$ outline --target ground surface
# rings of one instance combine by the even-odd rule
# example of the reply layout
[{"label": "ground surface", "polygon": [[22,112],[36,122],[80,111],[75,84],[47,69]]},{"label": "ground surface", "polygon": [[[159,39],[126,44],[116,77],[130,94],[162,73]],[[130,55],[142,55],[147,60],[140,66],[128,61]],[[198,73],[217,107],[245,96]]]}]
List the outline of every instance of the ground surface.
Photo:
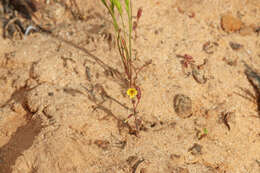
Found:
[{"label": "ground surface", "polygon": [[[151,64],[142,71],[137,82],[142,89],[142,99],[138,109],[138,115],[143,125],[138,134],[132,133],[130,128],[121,122],[131,113],[125,108],[132,105],[125,93],[126,90],[108,69],[114,68],[122,72],[119,55],[109,36],[113,31],[109,16],[99,1],[76,0],[79,10],[74,6],[72,11],[65,10],[64,6],[59,3],[48,4],[46,8],[49,14],[39,21],[51,23],[53,35],[37,32],[21,39],[0,39],[0,173],[118,173],[236,173],[260,173],[260,121],[257,103],[257,87],[253,88],[244,71],[248,66],[255,70],[260,69],[260,5],[259,0],[224,0],[220,1],[208,0],[174,0],[152,1],[143,0],[133,1],[133,13],[136,14],[138,8],[142,6],[143,12],[133,44],[134,56],[134,64],[139,66],[152,59]],[[184,68],[181,63],[185,54],[191,55],[195,61],[193,67]],[[193,105],[174,105],[174,97],[181,103]],[[128,123],[133,126],[133,117]]]}]

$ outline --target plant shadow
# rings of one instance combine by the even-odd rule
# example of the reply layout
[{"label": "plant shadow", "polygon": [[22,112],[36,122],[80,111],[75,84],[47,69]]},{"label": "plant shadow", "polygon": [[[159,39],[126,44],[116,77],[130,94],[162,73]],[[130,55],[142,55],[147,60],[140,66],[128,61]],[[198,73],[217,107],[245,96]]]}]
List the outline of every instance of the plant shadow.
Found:
[{"label": "plant shadow", "polygon": [[23,155],[23,152],[30,148],[32,146],[34,139],[40,132],[42,128],[40,119],[36,119],[34,120],[30,120],[26,125],[19,127],[15,133],[12,136],[8,143],[4,145],[4,146],[0,148],[0,157],[1,161],[0,168],[0,173],[11,173],[12,171],[12,166],[14,166],[16,161],[18,157]]}]

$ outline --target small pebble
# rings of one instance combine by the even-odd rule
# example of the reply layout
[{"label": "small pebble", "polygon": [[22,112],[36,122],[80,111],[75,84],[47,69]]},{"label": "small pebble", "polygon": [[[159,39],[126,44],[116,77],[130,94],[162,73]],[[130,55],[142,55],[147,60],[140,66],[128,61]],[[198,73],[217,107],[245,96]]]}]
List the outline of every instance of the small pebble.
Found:
[{"label": "small pebble", "polygon": [[174,109],[178,116],[182,117],[183,118],[187,118],[191,116],[192,114],[192,103],[191,99],[187,96],[182,94],[179,94],[175,95],[173,103],[174,103],[173,105]]},{"label": "small pebble", "polygon": [[244,46],[238,43],[230,42],[229,43],[230,47],[234,50],[238,50]]},{"label": "small pebble", "polygon": [[194,65],[192,67],[192,75],[196,82],[200,84],[205,84],[207,82],[207,78],[205,76],[205,71],[203,69],[199,69],[198,66]]},{"label": "small pebble", "polygon": [[196,155],[201,154],[202,146],[196,143],[194,143],[194,145],[190,148],[187,150],[190,151],[192,155]]},{"label": "small pebble", "polygon": [[229,32],[234,32],[238,31],[242,28],[243,24],[241,20],[233,16],[233,15],[229,13],[224,15],[223,15],[221,19],[221,26],[224,31]]}]

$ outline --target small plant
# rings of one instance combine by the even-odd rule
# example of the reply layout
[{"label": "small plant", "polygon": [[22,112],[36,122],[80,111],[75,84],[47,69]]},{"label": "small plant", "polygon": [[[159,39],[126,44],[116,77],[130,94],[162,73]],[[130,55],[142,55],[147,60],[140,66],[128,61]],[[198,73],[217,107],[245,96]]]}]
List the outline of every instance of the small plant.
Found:
[{"label": "small plant", "polygon": [[203,132],[206,136],[208,133],[208,132],[207,128],[205,128],[204,127]]},{"label": "small plant", "polygon": [[201,130],[198,130],[196,136],[197,134],[198,139],[200,140],[208,135],[208,129],[207,128],[203,128],[202,132]]},{"label": "small plant", "polygon": [[[127,122],[130,117],[137,114],[136,110],[141,98],[141,91],[140,87],[136,83],[137,77],[139,72],[146,66],[152,62],[145,63],[142,67],[138,68],[134,67],[132,59],[132,33],[136,28],[139,20],[142,14],[142,9],[140,8],[137,13],[136,20],[133,24],[132,9],[132,5],[131,0],[101,0],[105,7],[107,8],[112,19],[116,37],[116,42],[123,66],[128,89],[127,88],[126,94],[130,97],[133,107],[133,113],[129,115],[125,122]],[[125,22],[126,18],[127,14],[127,22]],[[119,17],[116,16],[119,15]]]}]

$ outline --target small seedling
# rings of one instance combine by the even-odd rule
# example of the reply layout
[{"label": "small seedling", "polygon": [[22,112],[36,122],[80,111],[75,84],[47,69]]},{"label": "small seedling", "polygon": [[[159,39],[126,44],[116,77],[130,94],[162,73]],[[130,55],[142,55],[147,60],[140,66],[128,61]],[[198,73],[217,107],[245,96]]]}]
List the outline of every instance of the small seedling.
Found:
[{"label": "small seedling", "polygon": [[201,130],[198,130],[196,135],[198,138],[200,140],[205,137],[207,136],[208,132],[207,128],[203,128],[202,132]]},{"label": "small seedling", "polygon": [[[150,64],[151,62],[146,63],[142,66],[138,68],[134,66],[132,58],[132,33],[138,25],[139,20],[142,14],[142,8],[139,8],[136,16],[136,20],[133,24],[132,9],[132,4],[131,0],[100,0],[107,9],[109,13],[112,18],[112,22],[114,27],[116,38],[116,42],[123,66],[125,77],[127,84],[128,89],[127,89],[126,93],[129,97],[133,106],[133,113],[131,113],[125,121],[126,123],[129,118],[137,114],[137,107],[140,101],[141,97],[141,91],[140,87],[136,83],[138,76],[139,72],[146,66]],[[124,21],[127,20],[127,22]]]},{"label": "small seedling", "polygon": [[208,130],[205,128],[204,127],[203,131],[206,136],[208,134]]}]

